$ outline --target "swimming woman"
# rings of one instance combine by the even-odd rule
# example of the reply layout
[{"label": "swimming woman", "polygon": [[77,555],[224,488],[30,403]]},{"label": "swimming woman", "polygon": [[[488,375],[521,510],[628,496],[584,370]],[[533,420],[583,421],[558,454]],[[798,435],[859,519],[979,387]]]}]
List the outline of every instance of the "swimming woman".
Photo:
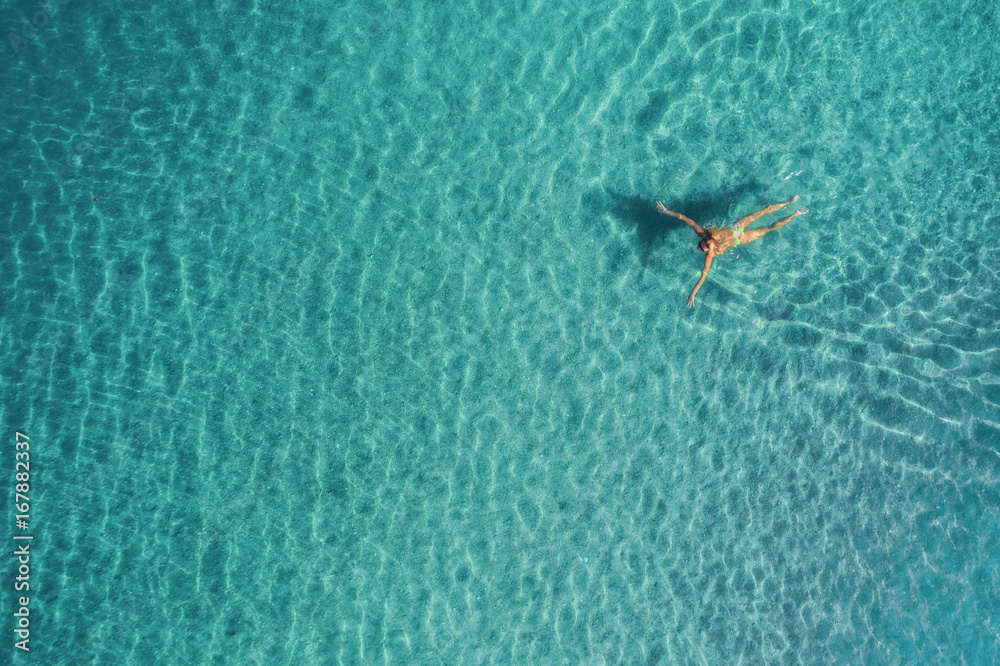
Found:
[{"label": "swimming woman", "polygon": [[741,219],[729,227],[719,227],[703,229],[691,219],[681,214],[667,210],[661,202],[657,201],[657,210],[662,213],[682,220],[694,229],[702,238],[698,245],[699,250],[707,253],[701,277],[688,298],[687,303],[688,308],[693,307],[695,295],[705,281],[714,257],[721,255],[731,248],[751,242],[774,230],[781,228],[795,217],[809,212],[809,209],[800,210],[772,225],[752,230],[745,229],[762,216],[776,211],[788,204],[797,202],[801,198],[797,195],[791,200],[783,203],[775,204]]}]

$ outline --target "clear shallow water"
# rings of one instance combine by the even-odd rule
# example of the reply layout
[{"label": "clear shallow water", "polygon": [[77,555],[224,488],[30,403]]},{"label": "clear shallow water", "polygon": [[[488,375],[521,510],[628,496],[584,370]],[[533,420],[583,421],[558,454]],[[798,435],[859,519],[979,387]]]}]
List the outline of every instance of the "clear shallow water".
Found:
[{"label": "clear shallow water", "polygon": [[[999,660],[1000,377],[998,373],[997,11],[993,4],[705,3],[664,8],[645,5],[361,3],[278,7],[237,0],[213,4],[98,8],[70,1],[28,42],[4,53],[2,330],[4,427],[32,436],[36,658],[52,663],[563,663],[990,662]],[[798,194],[813,212],[715,264],[692,312],[683,306],[702,263],[690,230],[654,213],[656,198],[707,226]],[[7,10],[5,30],[18,29],[17,7]]]}]

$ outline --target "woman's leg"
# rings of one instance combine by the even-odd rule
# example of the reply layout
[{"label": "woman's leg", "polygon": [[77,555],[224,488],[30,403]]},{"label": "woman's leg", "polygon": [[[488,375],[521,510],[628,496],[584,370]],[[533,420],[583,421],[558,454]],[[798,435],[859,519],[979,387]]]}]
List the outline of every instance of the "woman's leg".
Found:
[{"label": "woman's leg", "polygon": [[807,209],[797,211],[791,215],[771,225],[757,229],[747,231],[744,236],[743,244],[756,240],[765,234],[783,227],[795,217],[810,212]]},{"label": "woman's leg", "polygon": [[774,204],[762,210],[740,219],[734,226],[738,228],[744,228],[754,222],[762,216],[776,211],[788,204],[797,202],[800,196],[796,195],[792,200],[778,204]]}]

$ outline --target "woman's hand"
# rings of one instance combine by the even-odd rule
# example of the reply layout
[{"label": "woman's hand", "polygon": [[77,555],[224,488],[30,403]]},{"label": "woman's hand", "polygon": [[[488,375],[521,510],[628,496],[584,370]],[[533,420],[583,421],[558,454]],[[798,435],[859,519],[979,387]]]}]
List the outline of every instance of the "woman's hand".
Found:
[{"label": "woman's hand", "polygon": [[688,309],[693,307],[695,298],[694,294],[691,294],[687,300],[687,305]]}]

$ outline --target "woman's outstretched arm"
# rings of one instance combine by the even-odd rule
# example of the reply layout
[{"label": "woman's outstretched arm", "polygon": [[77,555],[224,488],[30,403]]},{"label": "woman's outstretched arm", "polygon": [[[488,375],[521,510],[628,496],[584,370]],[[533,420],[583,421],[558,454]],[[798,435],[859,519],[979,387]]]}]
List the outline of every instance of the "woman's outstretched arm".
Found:
[{"label": "woman's outstretched arm", "polygon": [[699,225],[689,218],[679,213],[673,212],[666,209],[662,202],[657,201],[657,210],[661,213],[675,217],[682,220],[695,229],[699,235],[705,235],[705,232]]},{"label": "woman's outstretched arm", "polygon": [[698,282],[691,293],[687,301],[687,307],[693,307],[695,296],[698,291],[704,282],[709,272],[714,254],[714,248],[707,253],[705,263],[700,280]]}]

